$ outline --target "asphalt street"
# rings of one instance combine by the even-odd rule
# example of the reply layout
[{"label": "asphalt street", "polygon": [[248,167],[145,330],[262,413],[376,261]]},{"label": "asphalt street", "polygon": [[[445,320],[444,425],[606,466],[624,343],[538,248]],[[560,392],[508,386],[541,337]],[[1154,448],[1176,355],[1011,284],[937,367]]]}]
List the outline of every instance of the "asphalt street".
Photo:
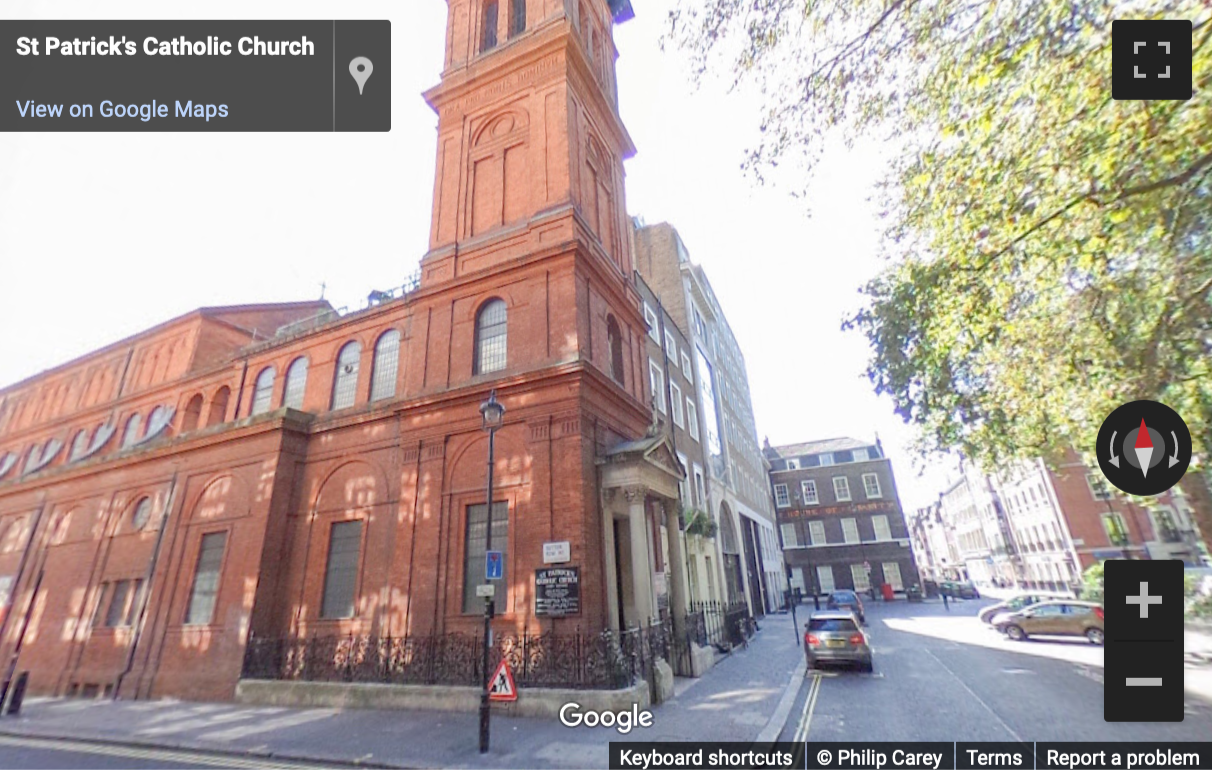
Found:
[{"label": "asphalt street", "polygon": [[1182,723],[1107,723],[1103,719],[1102,648],[1081,639],[1011,641],[976,618],[978,610],[993,600],[953,601],[949,612],[939,603],[868,603],[866,612],[875,661],[874,674],[837,670],[807,673],[780,739],[819,741],[1015,741],[1206,740],[1212,733],[1212,708],[1202,701],[1188,700]]}]

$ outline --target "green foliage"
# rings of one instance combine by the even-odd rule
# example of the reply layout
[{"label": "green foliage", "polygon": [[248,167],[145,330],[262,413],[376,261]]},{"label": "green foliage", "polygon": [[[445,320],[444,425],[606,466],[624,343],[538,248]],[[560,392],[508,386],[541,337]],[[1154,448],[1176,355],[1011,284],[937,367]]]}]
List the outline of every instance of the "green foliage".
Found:
[{"label": "green foliage", "polygon": [[1088,568],[1083,574],[1083,583],[1080,600],[1102,603],[1104,595],[1104,571],[1103,562]]},{"label": "green foliage", "polygon": [[[753,83],[764,94],[767,110],[745,165],[758,176],[791,159],[816,160],[826,133],[889,139],[899,151],[888,170],[884,196],[886,270],[862,289],[864,305],[844,326],[861,331],[873,349],[868,374],[876,390],[891,397],[899,414],[917,429],[920,451],[956,448],[989,464],[1009,456],[1053,455],[1068,443],[1083,447],[1115,405],[1139,398],[1161,399],[1182,413],[1194,432],[1197,453],[1212,450],[1212,44],[1212,8],[1200,0],[1161,0],[1147,4],[1103,0],[990,3],[979,0],[767,0],[684,0],[670,18],[670,38],[692,52],[702,71],[722,61],[739,82]],[[1187,101],[1114,101],[1111,97],[1111,22],[1121,17],[1193,19],[1195,96]]]},{"label": "green foliage", "polygon": [[687,534],[708,538],[714,538],[718,530],[718,524],[709,514],[699,509],[687,508],[683,515],[686,522],[685,529]]}]

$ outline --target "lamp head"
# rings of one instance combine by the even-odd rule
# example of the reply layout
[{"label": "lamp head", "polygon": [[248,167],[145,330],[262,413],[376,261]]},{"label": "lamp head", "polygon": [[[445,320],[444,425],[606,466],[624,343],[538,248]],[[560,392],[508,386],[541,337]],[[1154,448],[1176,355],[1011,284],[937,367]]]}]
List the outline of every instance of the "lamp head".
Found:
[{"label": "lamp head", "polygon": [[499,428],[502,422],[505,408],[496,398],[495,389],[493,389],[488,399],[480,405],[480,409],[483,419],[483,428],[487,431],[491,431]]}]

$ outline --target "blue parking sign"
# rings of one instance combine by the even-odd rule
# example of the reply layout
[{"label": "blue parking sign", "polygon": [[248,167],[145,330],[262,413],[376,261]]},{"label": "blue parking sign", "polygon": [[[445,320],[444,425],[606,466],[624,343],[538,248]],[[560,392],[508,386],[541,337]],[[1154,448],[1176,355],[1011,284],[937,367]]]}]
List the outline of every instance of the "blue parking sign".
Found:
[{"label": "blue parking sign", "polygon": [[486,554],[486,579],[490,580],[503,578],[503,559],[502,552],[498,551],[488,551]]}]

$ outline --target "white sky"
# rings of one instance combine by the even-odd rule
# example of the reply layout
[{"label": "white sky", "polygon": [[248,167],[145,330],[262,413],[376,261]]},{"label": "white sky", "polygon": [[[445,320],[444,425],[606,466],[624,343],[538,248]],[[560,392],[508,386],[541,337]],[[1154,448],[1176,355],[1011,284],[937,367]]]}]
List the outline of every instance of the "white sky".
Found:
[{"label": "white sky", "polygon": [[[402,285],[428,247],[437,119],[419,94],[439,81],[446,7],[441,0],[382,2],[108,2],[4,2],[6,18],[241,18],[392,19],[393,130],[382,134],[0,133],[0,387],[198,307],[317,298],[323,281],[333,304],[358,306],[372,289]],[[876,273],[879,224],[867,199],[880,169],[877,151],[830,149],[815,176],[806,205],[786,188],[758,187],[738,170],[745,150],[756,135],[758,110],[753,99],[729,94],[716,82],[694,90],[677,55],[657,47],[672,0],[633,0],[637,17],[616,29],[620,109],[639,152],[627,165],[627,210],[651,223],[667,220],[679,230],[694,260],[704,266],[746,358],[758,430],[775,445],[847,435],[870,440],[878,433],[893,460],[906,511],[935,499],[944,478],[937,466],[920,479],[907,447],[911,436],[886,399],[876,398],[862,374],[868,353],[862,336],[840,331],[841,319],[859,306],[858,287]]]}]

